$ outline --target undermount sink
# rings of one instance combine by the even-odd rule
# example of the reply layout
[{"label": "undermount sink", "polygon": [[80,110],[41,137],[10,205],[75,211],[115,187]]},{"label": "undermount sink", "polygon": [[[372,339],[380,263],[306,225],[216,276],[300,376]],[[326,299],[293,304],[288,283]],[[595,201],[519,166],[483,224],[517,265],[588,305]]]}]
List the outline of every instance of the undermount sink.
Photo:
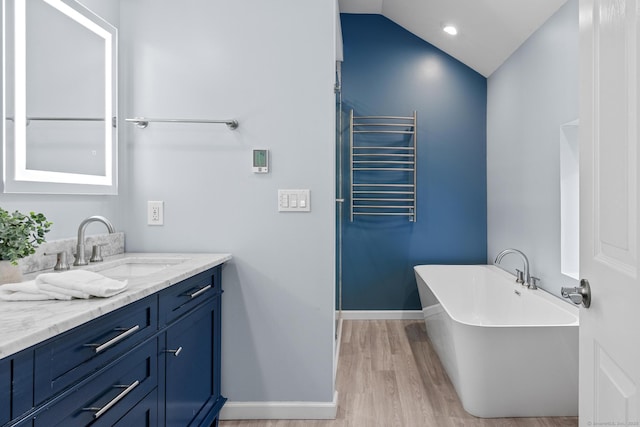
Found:
[{"label": "undermount sink", "polygon": [[125,279],[145,276],[156,273],[170,267],[183,262],[188,258],[148,258],[125,258],[94,266],[92,270],[107,277],[115,279]]}]

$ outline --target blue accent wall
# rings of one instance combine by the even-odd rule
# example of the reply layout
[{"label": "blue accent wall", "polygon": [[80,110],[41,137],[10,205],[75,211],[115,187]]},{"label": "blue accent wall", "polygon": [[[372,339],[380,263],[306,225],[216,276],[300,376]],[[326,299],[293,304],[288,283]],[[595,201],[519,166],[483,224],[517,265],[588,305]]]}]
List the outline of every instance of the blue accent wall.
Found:
[{"label": "blue accent wall", "polygon": [[[344,117],[344,194],[346,198],[344,214],[342,308],[346,310],[399,310],[420,309],[420,305],[413,269],[417,264],[485,264],[487,259],[486,124],[487,100],[487,79],[430,44],[415,36],[381,15],[341,14],[344,49],[344,61],[342,65],[342,94]],[[355,115],[411,115],[415,109],[418,115],[418,143],[417,222],[413,223],[402,217],[356,217],[353,223],[349,221],[348,207],[349,187],[348,114],[352,108]]]}]

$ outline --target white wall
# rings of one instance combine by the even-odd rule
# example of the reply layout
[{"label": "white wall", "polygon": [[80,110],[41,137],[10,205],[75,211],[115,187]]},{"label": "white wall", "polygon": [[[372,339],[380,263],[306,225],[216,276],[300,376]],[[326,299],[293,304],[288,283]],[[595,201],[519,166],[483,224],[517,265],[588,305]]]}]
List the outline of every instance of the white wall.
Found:
[{"label": "white wall", "polygon": [[[76,235],[79,224],[86,217],[97,214],[106,216],[111,220],[118,231],[125,230],[124,217],[120,215],[119,196],[96,196],[38,195],[0,194],[0,207],[9,211],[19,210],[23,212],[35,211],[44,213],[53,224],[50,233],[46,235],[48,240],[72,237]],[[120,4],[116,1],[110,0],[80,0],[80,2],[118,28],[119,22]],[[107,232],[103,225],[93,224],[88,227],[87,234]]]},{"label": "white wall", "polygon": [[[560,274],[560,125],[578,118],[578,0],[570,0],[520,47],[488,80],[487,156],[488,176],[488,245],[489,263],[493,261],[498,252],[508,247],[519,248],[529,257],[533,275],[541,278],[540,287],[559,295],[561,286],[566,286],[572,281]],[[505,264],[518,267],[522,262],[511,254],[504,259]]]},{"label": "white wall", "polygon": [[[121,108],[126,117],[142,116],[172,118],[237,118],[241,126],[233,132],[223,125],[186,125],[153,123],[143,131],[130,124],[125,130],[126,163],[121,183],[126,192],[127,244],[128,251],[181,251],[232,252],[234,259],[223,271],[223,366],[222,393],[232,401],[295,401],[328,402],[333,399],[334,291],[334,125],[335,3],[331,1],[302,2],[295,0],[264,1],[260,0],[128,0],[121,3]],[[278,188],[307,188],[311,190],[311,213],[277,213]],[[251,148],[271,149],[271,173],[263,175],[251,173]],[[146,201],[165,201],[165,226],[146,226]]]}]

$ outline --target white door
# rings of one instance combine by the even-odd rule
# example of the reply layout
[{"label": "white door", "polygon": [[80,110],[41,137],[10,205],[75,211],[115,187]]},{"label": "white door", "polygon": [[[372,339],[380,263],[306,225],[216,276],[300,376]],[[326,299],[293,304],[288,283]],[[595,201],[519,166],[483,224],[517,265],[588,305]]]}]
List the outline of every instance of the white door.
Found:
[{"label": "white door", "polygon": [[638,209],[639,173],[638,92],[640,47],[639,42],[639,0],[580,0],[580,151],[580,276],[590,282],[592,293],[591,307],[580,311],[580,426],[640,426],[640,276],[638,252],[640,237],[640,218]]}]

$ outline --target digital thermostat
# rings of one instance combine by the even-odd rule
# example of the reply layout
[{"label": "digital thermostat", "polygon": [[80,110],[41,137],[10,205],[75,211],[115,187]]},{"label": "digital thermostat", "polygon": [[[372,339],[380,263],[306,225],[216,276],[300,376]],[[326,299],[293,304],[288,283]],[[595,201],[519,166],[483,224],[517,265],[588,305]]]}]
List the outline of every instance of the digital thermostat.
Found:
[{"label": "digital thermostat", "polygon": [[253,173],[269,173],[269,150],[265,149],[253,149]]}]

